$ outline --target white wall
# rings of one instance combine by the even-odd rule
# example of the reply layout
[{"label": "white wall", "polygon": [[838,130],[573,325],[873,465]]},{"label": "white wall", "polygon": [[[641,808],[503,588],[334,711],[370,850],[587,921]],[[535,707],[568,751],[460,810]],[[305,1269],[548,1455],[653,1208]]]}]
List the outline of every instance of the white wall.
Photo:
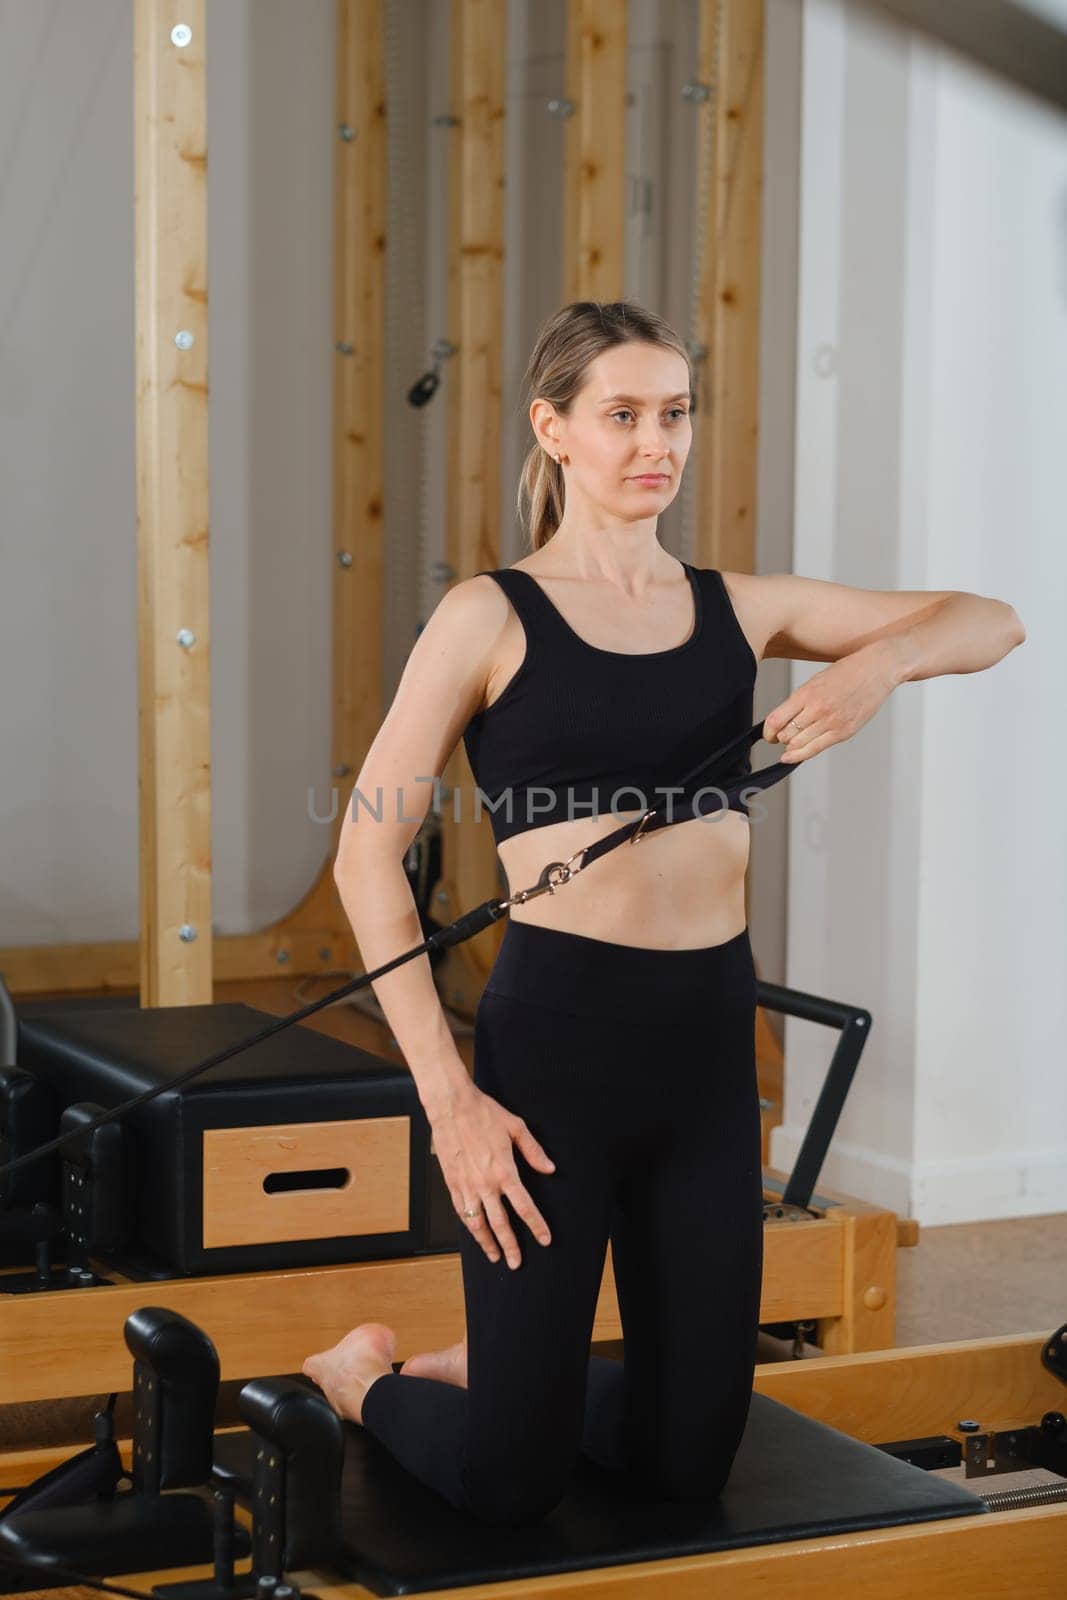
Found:
[{"label": "white wall", "polygon": [[[906,684],[854,739],[805,765],[792,781],[788,983],[871,1007],[875,1025],[823,1181],[934,1223],[1067,1209],[1067,1086],[1056,1059],[1066,1020],[1062,978],[1067,950],[1067,844],[1058,811],[1064,760],[1052,739],[1067,662],[1064,629],[1067,382],[1067,121],[921,40],[839,0],[805,0],[795,571],[875,588],[962,589],[1010,600],[1028,626],[1028,641],[991,671]],[[825,1029],[788,1023],[786,1123],[772,1141],[772,1160],[789,1166],[834,1043]],[[796,686],[820,669],[796,666]]]},{"label": "white wall", "polygon": [[[134,465],[132,27],[129,0],[58,0],[39,6],[12,1],[0,15],[0,680],[0,944],[135,938],[138,931],[136,569]],[[323,0],[232,0],[208,8],[209,272],[214,923],[224,933],[259,927],[302,897],[324,857],[323,830],[307,816],[307,786],[328,781],[329,615],[330,582],[331,160],[332,5]]]},{"label": "white wall", "polygon": [[129,932],[129,909],[136,899],[136,677],[132,625],[136,607],[132,419],[132,188],[127,5],[115,0],[98,6],[6,6],[0,20],[0,519],[0,941],[35,943],[67,938],[113,938]]}]

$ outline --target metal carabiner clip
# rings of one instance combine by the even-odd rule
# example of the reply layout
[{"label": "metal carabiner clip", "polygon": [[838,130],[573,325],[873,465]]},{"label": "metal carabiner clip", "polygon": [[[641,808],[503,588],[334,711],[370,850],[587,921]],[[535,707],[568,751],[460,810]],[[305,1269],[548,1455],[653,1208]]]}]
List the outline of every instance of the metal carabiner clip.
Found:
[{"label": "metal carabiner clip", "polygon": [[523,904],[528,900],[545,893],[554,893],[556,888],[566,883],[581,871],[581,864],[575,866],[571,865],[585,854],[589,847],[582,847],[564,862],[553,862],[546,865],[542,872],[536,885],[517,892],[501,903],[505,906]]}]

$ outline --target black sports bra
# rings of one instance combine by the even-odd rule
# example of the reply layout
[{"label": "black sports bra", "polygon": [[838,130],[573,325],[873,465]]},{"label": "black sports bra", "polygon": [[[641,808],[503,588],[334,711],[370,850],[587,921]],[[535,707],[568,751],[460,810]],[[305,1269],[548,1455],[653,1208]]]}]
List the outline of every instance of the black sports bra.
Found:
[{"label": "black sports bra", "polygon": [[[501,586],[518,615],[526,636],[526,654],[501,695],[471,719],[462,737],[477,787],[474,816],[488,811],[496,843],[527,830],[559,822],[630,813],[663,803],[676,779],[713,750],[751,729],[757,661],[736,616],[719,571],[683,564],[695,599],[695,621],[691,636],[678,647],[632,655],[591,646],[574,632],[532,574],[508,567],[486,572]],[[725,784],[689,815],[748,809],[733,785]],[[748,755],[737,759],[736,779],[752,771]]]}]

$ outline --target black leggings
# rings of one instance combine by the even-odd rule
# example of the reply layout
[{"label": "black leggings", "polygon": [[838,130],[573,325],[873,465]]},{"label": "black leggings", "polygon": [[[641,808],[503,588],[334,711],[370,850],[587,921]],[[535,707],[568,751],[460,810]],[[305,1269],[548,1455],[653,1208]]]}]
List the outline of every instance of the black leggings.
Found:
[{"label": "black leggings", "polygon": [[[657,1499],[714,1499],[726,1481],[743,1433],[751,1400],[762,1271],[762,1203],[760,1121],[754,1053],[756,982],[748,930],[714,946],[676,950],[629,946],[510,920],[475,1019],[475,1084],[525,1121],[557,1166],[552,1174],[536,1171],[515,1151],[520,1177],[550,1227],[551,1243],[543,1247],[504,1199],[523,1259],[517,1269],[490,1260],[457,1217],[469,1343],[469,1388],[392,1372],[374,1381],[363,1404],[363,1423],[404,1467],[454,1505],[489,1523],[536,1522],[563,1498],[580,1452]],[[592,1328],[609,1235],[624,1335],[624,1363],[590,1355]]]}]

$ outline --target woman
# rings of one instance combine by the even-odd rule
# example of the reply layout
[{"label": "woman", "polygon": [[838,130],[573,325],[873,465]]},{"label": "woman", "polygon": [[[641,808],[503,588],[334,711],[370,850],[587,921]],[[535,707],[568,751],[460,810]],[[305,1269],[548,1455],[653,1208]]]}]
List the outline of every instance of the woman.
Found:
[{"label": "woman", "polygon": [[[473,1082],[452,1042],[426,959],[409,962],[373,985],[417,1085],[458,1218],[469,1346],[414,1357],[394,1373],[395,1336],[385,1324],[365,1323],[304,1365],[337,1411],[368,1428],[405,1467],[455,1505],[490,1523],[534,1522],[560,1501],[580,1451],[656,1498],[714,1498],[725,1483],[747,1420],[755,1360],[762,1263],[760,1124],[754,1056],[755,975],[743,901],[750,821],[741,799],[614,850],[563,887],[514,907],[476,1015]],[[772,656],[829,663],[765,718],[764,738],[788,746],[781,760],[800,764],[858,731],[900,682],[992,665],[1026,636],[1010,604],[956,592],[877,592],[795,577],[719,573],[682,565],[657,542],[657,517],[675,498],[692,440],[693,376],[683,343],[660,318],[630,303],[566,305],[541,328],[526,377],[534,444],[524,466],[518,500],[528,499],[532,553],[513,567],[461,581],[443,597],[412,650],[391,708],[356,779],[359,796],[388,800],[376,813],[349,807],[334,872],[368,971],[423,938],[401,861],[429,805],[428,777],[440,773],[462,734],[510,886],[520,887],[665,797],[655,791],[752,726],[756,664]],[[591,1329],[609,1236],[624,1331],[625,1363],[590,1357]]]}]

